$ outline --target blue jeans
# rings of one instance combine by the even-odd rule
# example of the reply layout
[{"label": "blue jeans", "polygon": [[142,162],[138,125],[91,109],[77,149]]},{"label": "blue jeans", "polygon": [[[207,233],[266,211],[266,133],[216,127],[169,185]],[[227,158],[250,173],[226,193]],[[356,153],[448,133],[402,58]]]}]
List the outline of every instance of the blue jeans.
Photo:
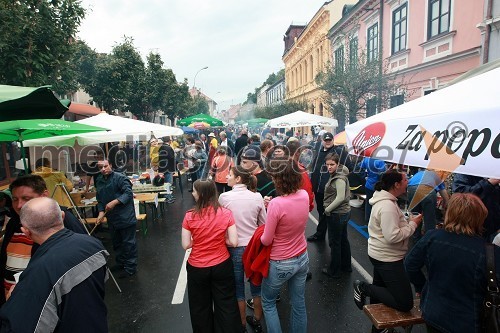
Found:
[{"label": "blue jeans", "polygon": [[[229,248],[228,249],[233,263],[233,267],[235,279],[236,293],[236,297],[238,301],[245,301],[245,274],[242,259],[243,254],[246,246],[241,246],[243,247]],[[257,296],[261,297],[261,286],[256,286],[250,283],[250,290],[253,297]]]},{"label": "blue jeans", "polygon": [[285,282],[288,282],[288,291],[292,308],[290,314],[290,325],[289,332],[296,333],[303,333],[307,332],[307,316],[305,302],[305,285],[309,261],[307,251],[298,256],[283,260],[270,260],[270,264],[268,277],[263,279],[262,286],[262,302],[266,323],[268,333],[281,333],[282,331],[276,305],[276,298],[279,293],[282,286]]},{"label": "blue jeans", "polygon": [[171,172],[165,172],[164,175],[165,179],[165,183],[168,183],[173,184],[173,176]]}]

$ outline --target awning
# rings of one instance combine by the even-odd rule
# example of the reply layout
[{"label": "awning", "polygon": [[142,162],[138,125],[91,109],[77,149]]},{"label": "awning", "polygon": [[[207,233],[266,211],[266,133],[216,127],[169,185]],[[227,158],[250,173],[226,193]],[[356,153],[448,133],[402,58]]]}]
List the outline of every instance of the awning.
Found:
[{"label": "awning", "polygon": [[76,103],[72,102],[69,107],[69,110],[66,112],[70,112],[74,114],[85,116],[92,116],[97,115],[101,113],[100,109],[94,106],[87,104],[80,103]]}]

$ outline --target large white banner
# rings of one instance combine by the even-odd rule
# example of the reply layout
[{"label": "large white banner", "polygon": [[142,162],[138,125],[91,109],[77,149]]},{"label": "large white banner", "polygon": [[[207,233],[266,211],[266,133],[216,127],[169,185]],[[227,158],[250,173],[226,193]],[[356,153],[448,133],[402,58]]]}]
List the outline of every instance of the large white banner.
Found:
[{"label": "large white banner", "polygon": [[350,125],[346,126],[347,144],[353,154],[361,154],[396,163],[493,178],[500,178],[500,134],[500,69],[496,69],[459,83]]}]

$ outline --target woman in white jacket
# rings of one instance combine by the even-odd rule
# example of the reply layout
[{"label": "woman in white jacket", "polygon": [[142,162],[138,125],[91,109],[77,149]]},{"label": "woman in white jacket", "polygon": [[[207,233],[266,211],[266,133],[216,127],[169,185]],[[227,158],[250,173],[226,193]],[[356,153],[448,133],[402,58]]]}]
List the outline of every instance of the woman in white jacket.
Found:
[{"label": "woman in white jacket", "polygon": [[397,197],[406,192],[408,181],[405,173],[401,173],[395,170],[390,170],[382,175],[381,179],[375,186],[375,192],[369,203],[373,205],[368,226],[369,235],[368,244],[368,253],[370,260],[374,266],[373,285],[358,280],[354,282],[354,299],[357,306],[362,309],[367,295],[372,303],[381,303],[401,311],[409,311],[413,306],[413,297],[410,282],[404,268],[403,260],[408,250],[408,241],[423,218],[419,215],[407,221],[397,202]]}]

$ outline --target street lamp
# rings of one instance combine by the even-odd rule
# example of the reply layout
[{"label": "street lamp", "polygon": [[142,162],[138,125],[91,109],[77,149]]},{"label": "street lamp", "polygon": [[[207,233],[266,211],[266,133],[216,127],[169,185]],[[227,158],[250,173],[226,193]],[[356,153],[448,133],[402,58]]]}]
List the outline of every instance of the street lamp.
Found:
[{"label": "street lamp", "polygon": [[208,66],[206,66],[197,71],[194,77],[193,84],[193,88],[197,87],[196,86],[195,81],[196,83],[196,78],[199,72],[203,70],[208,69]]}]

